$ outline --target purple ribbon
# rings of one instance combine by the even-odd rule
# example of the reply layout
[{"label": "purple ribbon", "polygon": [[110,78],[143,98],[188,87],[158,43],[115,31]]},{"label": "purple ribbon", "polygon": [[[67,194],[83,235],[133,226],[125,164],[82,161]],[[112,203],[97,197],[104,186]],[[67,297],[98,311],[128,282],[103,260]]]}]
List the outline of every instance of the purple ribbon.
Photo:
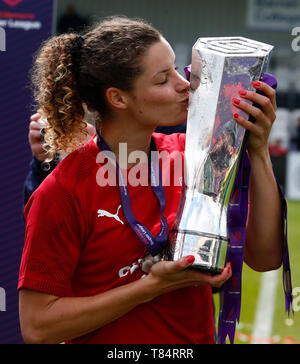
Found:
[{"label": "purple ribbon", "polygon": [[186,75],[186,79],[190,82],[191,70],[191,65],[189,65],[185,67],[184,70]]},{"label": "purple ribbon", "polygon": [[227,222],[228,226],[229,240],[226,262],[231,262],[232,266],[232,278],[226,282],[221,291],[219,324],[218,341],[222,344],[226,344],[226,337],[229,336],[230,341],[233,345],[236,327],[236,322],[239,322],[241,309],[242,275],[244,256],[244,247],[246,232],[246,226],[248,211],[248,194],[251,169],[250,163],[246,151],[246,142],[244,142],[240,164],[239,171],[236,178],[232,196],[231,196],[228,208]]},{"label": "purple ribbon", "polygon": [[[137,221],[132,211],[130,198],[128,188],[121,170],[116,160],[115,159],[116,166],[116,170],[119,183],[119,188],[125,217],[131,227],[147,249],[148,251],[153,257],[159,254],[166,248],[168,240],[168,223],[164,215],[164,212],[166,204],[166,200],[162,182],[162,175],[155,143],[152,137],[151,144],[151,159],[149,163],[149,167],[151,179],[151,186],[160,204],[161,214],[161,229],[159,233],[155,238],[146,226]],[[99,132],[97,131],[98,136],[97,141],[98,148],[103,152],[107,151],[111,152],[110,148],[101,136]]]},{"label": "purple ribbon", "polygon": [[[232,276],[230,280],[226,282],[221,291],[218,342],[225,345],[227,336],[232,344],[234,343],[236,324],[240,320],[241,304],[242,280],[242,275],[244,256],[244,249],[246,230],[246,224],[248,212],[248,197],[251,168],[250,162],[246,150],[246,143],[248,134],[247,131],[243,145],[239,168],[236,177],[232,195],[229,202],[227,222],[229,237],[229,244],[227,253],[226,262],[231,262],[232,266]],[[293,303],[291,273],[289,255],[287,229],[287,203],[279,185],[278,186],[282,207],[282,217],[284,224],[284,245],[283,268],[283,281],[285,296],[286,310],[290,316],[290,310],[293,309]],[[271,75],[265,73],[262,77],[262,81],[275,89],[277,88],[277,80]],[[191,65],[185,68],[185,72],[188,80],[190,80]]]}]

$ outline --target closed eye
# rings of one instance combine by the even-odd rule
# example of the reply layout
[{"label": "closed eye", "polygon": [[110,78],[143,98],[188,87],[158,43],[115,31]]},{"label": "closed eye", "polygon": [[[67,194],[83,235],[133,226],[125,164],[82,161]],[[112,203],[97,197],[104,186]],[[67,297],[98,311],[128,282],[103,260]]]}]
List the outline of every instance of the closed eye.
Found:
[{"label": "closed eye", "polygon": [[[168,83],[169,79],[169,75],[170,71],[169,70],[164,72],[166,72],[166,79],[163,81],[157,84],[160,85],[164,85]],[[177,72],[178,71],[178,67],[176,67],[173,69]]]},{"label": "closed eye", "polygon": [[158,83],[158,85],[162,85],[167,84],[168,80],[169,80],[168,77],[162,82]]}]

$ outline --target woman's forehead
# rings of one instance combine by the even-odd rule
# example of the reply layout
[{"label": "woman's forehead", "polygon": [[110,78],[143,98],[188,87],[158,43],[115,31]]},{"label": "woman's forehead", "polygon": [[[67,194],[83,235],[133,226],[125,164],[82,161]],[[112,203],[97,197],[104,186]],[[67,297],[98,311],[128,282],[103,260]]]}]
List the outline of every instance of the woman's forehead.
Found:
[{"label": "woman's forehead", "polygon": [[163,73],[174,67],[175,59],[175,54],[172,48],[168,42],[162,37],[162,40],[152,45],[147,52],[143,58],[142,63],[144,67],[144,72],[146,72],[148,76],[153,77],[161,73]]}]

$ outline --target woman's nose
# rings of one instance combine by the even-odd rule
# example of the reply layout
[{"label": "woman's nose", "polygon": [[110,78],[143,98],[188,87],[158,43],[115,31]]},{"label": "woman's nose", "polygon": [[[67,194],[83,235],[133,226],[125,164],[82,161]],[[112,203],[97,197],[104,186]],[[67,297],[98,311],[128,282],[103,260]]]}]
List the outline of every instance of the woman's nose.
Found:
[{"label": "woman's nose", "polygon": [[188,92],[190,88],[190,82],[188,81],[182,76],[178,73],[178,81],[176,85],[176,91],[180,93]]}]

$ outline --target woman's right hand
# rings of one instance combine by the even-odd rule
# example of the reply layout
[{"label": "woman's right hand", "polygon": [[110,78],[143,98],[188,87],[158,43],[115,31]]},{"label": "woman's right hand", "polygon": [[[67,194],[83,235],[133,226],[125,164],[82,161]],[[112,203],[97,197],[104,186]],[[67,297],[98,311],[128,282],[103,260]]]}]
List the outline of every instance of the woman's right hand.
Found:
[{"label": "woman's right hand", "polygon": [[41,131],[45,126],[45,122],[41,119],[41,115],[39,113],[35,113],[37,114],[32,115],[30,119],[29,131],[28,138],[32,153],[34,157],[41,162],[47,159],[47,154],[43,147],[43,142],[42,138]]},{"label": "woman's right hand", "polygon": [[[33,156],[38,160],[42,162],[47,159],[48,155],[45,150],[43,146],[43,140],[41,132],[44,127],[45,129],[47,122],[41,118],[41,113],[37,113],[32,115],[30,119],[29,131],[28,136],[29,143]],[[96,133],[95,127],[87,122],[87,126],[88,136],[86,142]]]},{"label": "woman's right hand", "polygon": [[209,274],[201,272],[195,269],[188,269],[193,263],[196,257],[190,256],[181,258],[180,260],[174,262],[166,261],[162,261],[153,265],[149,274],[145,279],[147,279],[152,282],[154,297],[179,289],[192,286],[209,286],[219,288],[223,286],[225,282],[231,278],[232,274],[232,270],[231,263],[228,263],[221,274],[213,276]]}]

